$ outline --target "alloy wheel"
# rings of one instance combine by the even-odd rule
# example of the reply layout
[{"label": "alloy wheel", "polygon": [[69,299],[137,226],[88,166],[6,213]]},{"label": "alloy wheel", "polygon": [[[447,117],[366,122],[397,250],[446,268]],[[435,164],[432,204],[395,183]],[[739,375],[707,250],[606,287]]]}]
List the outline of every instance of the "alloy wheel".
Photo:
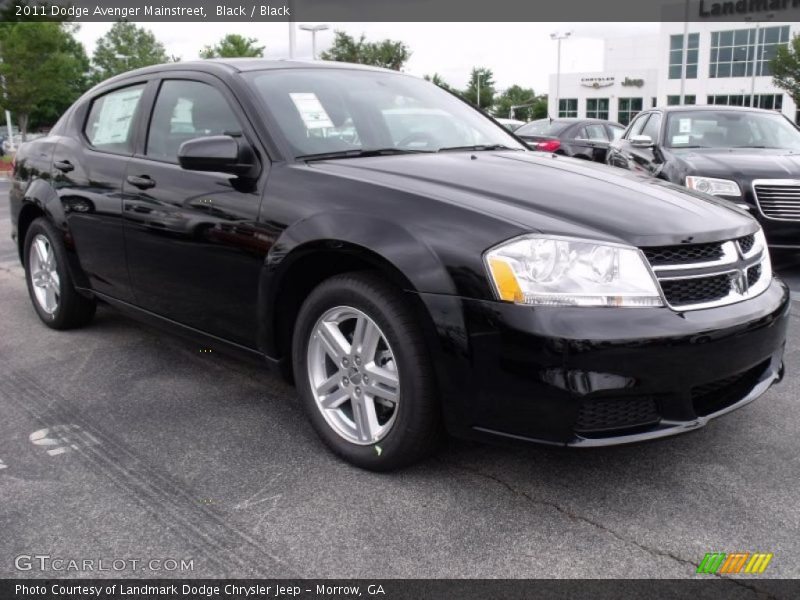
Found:
[{"label": "alloy wheel", "polygon": [[352,443],[360,445],[372,444],[387,436],[396,419],[400,398],[400,379],[395,355],[385,336],[374,320],[358,309],[340,306],[328,310],[319,318],[312,330],[307,352],[307,369],[312,392],[318,408],[328,424],[339,436]]},{"label": "alloy wheel", "polygon": [[58,308],[61,296],[60,279],[57,270],[57,263],[54,250],[50,241],[46,236],[39,234],[33,238],[29,255],[29,265],[31,280],[36,301],[40,308],[49,315],[53,315]]}]

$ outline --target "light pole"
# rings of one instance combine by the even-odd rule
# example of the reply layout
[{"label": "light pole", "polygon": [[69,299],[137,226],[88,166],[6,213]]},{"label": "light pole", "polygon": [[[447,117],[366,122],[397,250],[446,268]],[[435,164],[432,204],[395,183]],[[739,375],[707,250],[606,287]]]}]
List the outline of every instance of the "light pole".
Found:
[{"label": "light pole", "polygon": [[481,79],[481,73],[477,71],[476,75],[476,79],[477,87],[476,91],[477,99],[477,107],[480,111],[480,101]]},{"label": "light pole", "polygon": [[559,117],[560,85],[561,63],[561,40],[570,38],[572,31],[562,33],[556,32],[550,34],[551,39],[557,41],[557,68],[556,91],[555,101],[556,117]]},{"label": "light pole", "polygon": [[316,25],[301,25],[298,27],[302,30],[311,32],[312,36],[312,60],[316,60],[317,56],[316,49],[316,36],[317,32],[327,30],[329,29],[329,25],[325,24],[320,24]]}]

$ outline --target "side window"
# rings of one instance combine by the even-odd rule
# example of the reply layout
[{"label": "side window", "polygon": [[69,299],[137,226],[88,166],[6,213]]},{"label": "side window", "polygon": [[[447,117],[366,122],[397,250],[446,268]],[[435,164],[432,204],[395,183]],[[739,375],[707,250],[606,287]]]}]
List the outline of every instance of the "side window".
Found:
[{"label": "side window", "polygon": [[622,137],[625,131],[625,128],[617,126],[611,126],[610,124],[609,128],[612,137],[612,141],[616,141]]},{"label": "side window", "polygon": [[588,135],[587,131],[585,127],[580,127],[575,130],[574,134],[573,139],[580,140],[586,140],[588,139]]},{"label": "side window", "polygon": [[602,124],[590,124],[585,127],[587,139],[594,141],[608,141],[608,137],[605,128]]},{"label": "side window", "polygon": [[232,109],[220,91],[208,84],[196,81],[182,80],[165,80],[160,88],[149,127],[145,154],[149,157],[170,162],[177,163],[177,156],[181,143],[199,137],[228,134],[240,134],[242,129]]},{"label": "side window", "polygon": [[97,98],[93,101],[84,128],[84,132],[91,145],[100,150],[117,153],[131,153],[133,149],[133,119],[145,86],[141,84],[113,91]]},{"label": "side window", "polygon": [[642,135],[648,135],[654,142],[658,142],[662,118],[660,113],[652,113],[650,117],[642,131]]},{"label": "side window", "polygon": [[635,135],[640,135],[650,114],[646,113],[639,116],[634,120],[626,137],[628,139]]}]

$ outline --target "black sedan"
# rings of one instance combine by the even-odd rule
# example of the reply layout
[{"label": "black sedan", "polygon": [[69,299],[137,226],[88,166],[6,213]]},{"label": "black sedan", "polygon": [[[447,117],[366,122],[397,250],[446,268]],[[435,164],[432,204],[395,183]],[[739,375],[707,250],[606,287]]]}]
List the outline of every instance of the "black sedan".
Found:
[{"label": "black sedan", "polygon": [[773,276],[762,230],[749,215],[705,195],[608,167],[531,152],[494,121],[437,86],[401,73],[343,64],[235,59],[154,66],[120,75],[92,89],[68,110],[49,135],[23,146],[17,157],[10,196],[12,221],[33,307],[43,323],[56,330],[89,325],[99,301],[214,346],[264,361],[296,382],[302,407],[322,440],[338,455],[361,467],[382,471],[409,464],[434,450],[444,430],[464,437],[498,437],[577,446],[609,445],[667,436],[704,426],[709,420],[751,402],[781,378],[789,303],[787,288]]},{"label": "black sedan", "polygon": [[647,174],[734,202],[760,221],[772,248],[800,248],[800,129],[780,113],[765,110],[737,107],[707,106],[688,106],[653,109],[639,114],[621,139],[612,144],[607,157],[608,164]]},{"label": "black sedan", "polygon": [[515,130],[515,134],[526,142],[531,149],[551,153],[600,162],[606,162],[606,155],[610,142],[621,137],[625,129],[622,125],[607,120],[593,119],[561,118],[559,119],[542,119],[531,122]]}]

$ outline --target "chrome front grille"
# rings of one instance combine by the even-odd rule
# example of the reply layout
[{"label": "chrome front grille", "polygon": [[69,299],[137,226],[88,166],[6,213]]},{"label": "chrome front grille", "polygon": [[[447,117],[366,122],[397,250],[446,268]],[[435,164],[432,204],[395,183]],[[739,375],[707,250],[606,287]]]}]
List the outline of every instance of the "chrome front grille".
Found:
[{"label": "chrome front grille", "polygon": [[754,195],[759,209],[763,216],[770,219],[789,221],[800,221],[800,180],[784,179],[786,180],[754,180],[753,185]]},{"label": "chrome front grille", "polygon": [[768,287],[771,276],[768,253],[762,233],[728,241],[685,245],[641,248],[659,283],[664,300],[671,308],[682,311],[721,306],[738,302],[759,294]]}]

